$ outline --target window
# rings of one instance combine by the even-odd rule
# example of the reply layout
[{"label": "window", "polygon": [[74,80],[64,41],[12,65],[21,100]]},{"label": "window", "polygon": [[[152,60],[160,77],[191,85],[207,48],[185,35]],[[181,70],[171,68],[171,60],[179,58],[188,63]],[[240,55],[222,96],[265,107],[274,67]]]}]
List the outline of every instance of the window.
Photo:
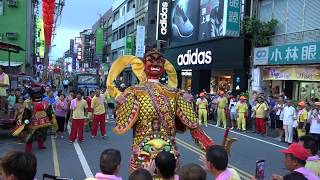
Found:
[{"label": "window", "polygon": [[125,6],[123,6],[121,11],[122,11],[121,17],[122,16],[124,16],[126,12],[125,10]]},{"label": "window", "polygon": [[124,27],[120,29],[119,32],[119,39],[124,38],[126,34],[125,33],[125,27]]},{"label": "window", "polygon": [[114,12],[114,21],[118,20],[120,18],[120,14],[119,11],[115,11],[117,12]]},{"label": "window", "polygon": [[133,22],[129,24],[128,23],[127,30],[128,33],[132,33],[134,30],[134,22]]},{"label": "window", "polygon": [[133,9],[135,8],[135,4],[134,0],[130,0],[128,3],[127,8],[127,12],[128,12]]},{"label": "window", "polygon": [[112,25],[112,18],[111,16],[108,20],[107,25],[110,26]]},{"label": "window", "polygon": [[118,40],[118,32],[114,32],[112,36],[112,40],[114,41]]}]

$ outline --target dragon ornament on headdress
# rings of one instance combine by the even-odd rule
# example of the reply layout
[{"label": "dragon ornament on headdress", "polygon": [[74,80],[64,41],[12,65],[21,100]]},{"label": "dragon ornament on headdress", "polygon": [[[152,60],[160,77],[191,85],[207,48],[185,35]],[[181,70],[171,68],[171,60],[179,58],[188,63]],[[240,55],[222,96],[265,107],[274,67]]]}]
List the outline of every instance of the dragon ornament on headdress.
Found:
[{"label": "dragon ornament on headdress", "polygon": [[[153,49],[145,54],[143,60],[131,55],[122,56],[113,63],[109,72],[107,80],[107,85],[110,95],[116,98],[116,127],[112,130],[118,134],[123,134],[133,128],[133,139],[131,161],[130,170],[132,171],[138,168],[148,166],[160,151],[166,151],[172,153],[179,159],[179,153],[177,148],[175,136],[177,132],[183,132],[188,128],[196,144],[204,150],[215,143],[211,140],[197,124],[198,118],[194,110],[192,96],[184,92],[177,89],[177,79],[176,72],[173,65],[167,60],[157,50]],[[114,82],[119,75],[129,65],[131,65],[132,70],[140,82],[138,85],[128,87],[124,92],[120,92],[116,87]],[[227,139],[228,130],[226,133],[223,143],[228,151],[234,139]],[[164,85],[158,82],[160,78],[165,72],[168,76],[168,85]]]}]

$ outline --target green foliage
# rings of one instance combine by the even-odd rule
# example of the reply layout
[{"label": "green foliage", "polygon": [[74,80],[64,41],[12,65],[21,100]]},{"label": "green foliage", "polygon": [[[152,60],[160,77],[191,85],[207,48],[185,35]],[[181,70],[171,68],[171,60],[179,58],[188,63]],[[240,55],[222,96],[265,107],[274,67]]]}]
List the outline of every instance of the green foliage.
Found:
[{"label": "green foliage", "polygon": [[279,22],[275,19],[271,19],[270,21],[266,22],[262,22],[255,17],[251,18],[244,18],[244,20],[242,22],[242,33],[248,38],[252,41],[254,47],[258,47],[267,46],[271,45],[270,36],[272,36],[278,23]]},{"label": "green foliage", "polygon": [[241,92],[240,96],[245,96],[243,97],[249,98],[249,92],[247,91],[245,92]]}]

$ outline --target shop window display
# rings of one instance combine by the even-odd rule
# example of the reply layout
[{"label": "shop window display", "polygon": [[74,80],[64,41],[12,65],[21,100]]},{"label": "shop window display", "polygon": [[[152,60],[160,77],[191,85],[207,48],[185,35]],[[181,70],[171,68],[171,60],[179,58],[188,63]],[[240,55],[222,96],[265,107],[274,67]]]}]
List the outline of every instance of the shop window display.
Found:
[{"label": "shop window display", "polygon": [[210,87],[211,91],[216,92],[220,90],[222,90],[226,92],[232,92],[232,80],[231,76],[212,76],[211,78]]},{"label": "shop window display", "polygon": [[318,82],[301,82],[299,88],[299,99],[302,100],[311,101],[315,99],[313,98],[319,98],[320,96],[320,83]]}]

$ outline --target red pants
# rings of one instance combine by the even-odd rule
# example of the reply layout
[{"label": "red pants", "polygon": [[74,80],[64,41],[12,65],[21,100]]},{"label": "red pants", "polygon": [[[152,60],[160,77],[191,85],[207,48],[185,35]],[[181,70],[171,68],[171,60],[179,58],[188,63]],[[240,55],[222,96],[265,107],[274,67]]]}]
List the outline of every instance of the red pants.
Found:
[{"label": "red pants", "polygon": [[106,118],[105,114],[97,115],[94,114],[93,117],[92,131],[91,132],[92,136],[96,136],[97,134],[98,126],[100,126],[101,135],[104,136],[106,133]]},{"label": "red pants", "polygon": [[84,130],[84,121],[85,123],[84,119],[73,119],[72,121],[70,137],[69,138],[70,141],[74,142],[78,135],[78,139],[80,142],[84,140],[83,134]]},{"label": "red pants", "polygon": [[265,134],[266,130],[266,126],[265,119],[263,118],[257,118],[255,119],[256,125],[256,131],[260,133]]}]

